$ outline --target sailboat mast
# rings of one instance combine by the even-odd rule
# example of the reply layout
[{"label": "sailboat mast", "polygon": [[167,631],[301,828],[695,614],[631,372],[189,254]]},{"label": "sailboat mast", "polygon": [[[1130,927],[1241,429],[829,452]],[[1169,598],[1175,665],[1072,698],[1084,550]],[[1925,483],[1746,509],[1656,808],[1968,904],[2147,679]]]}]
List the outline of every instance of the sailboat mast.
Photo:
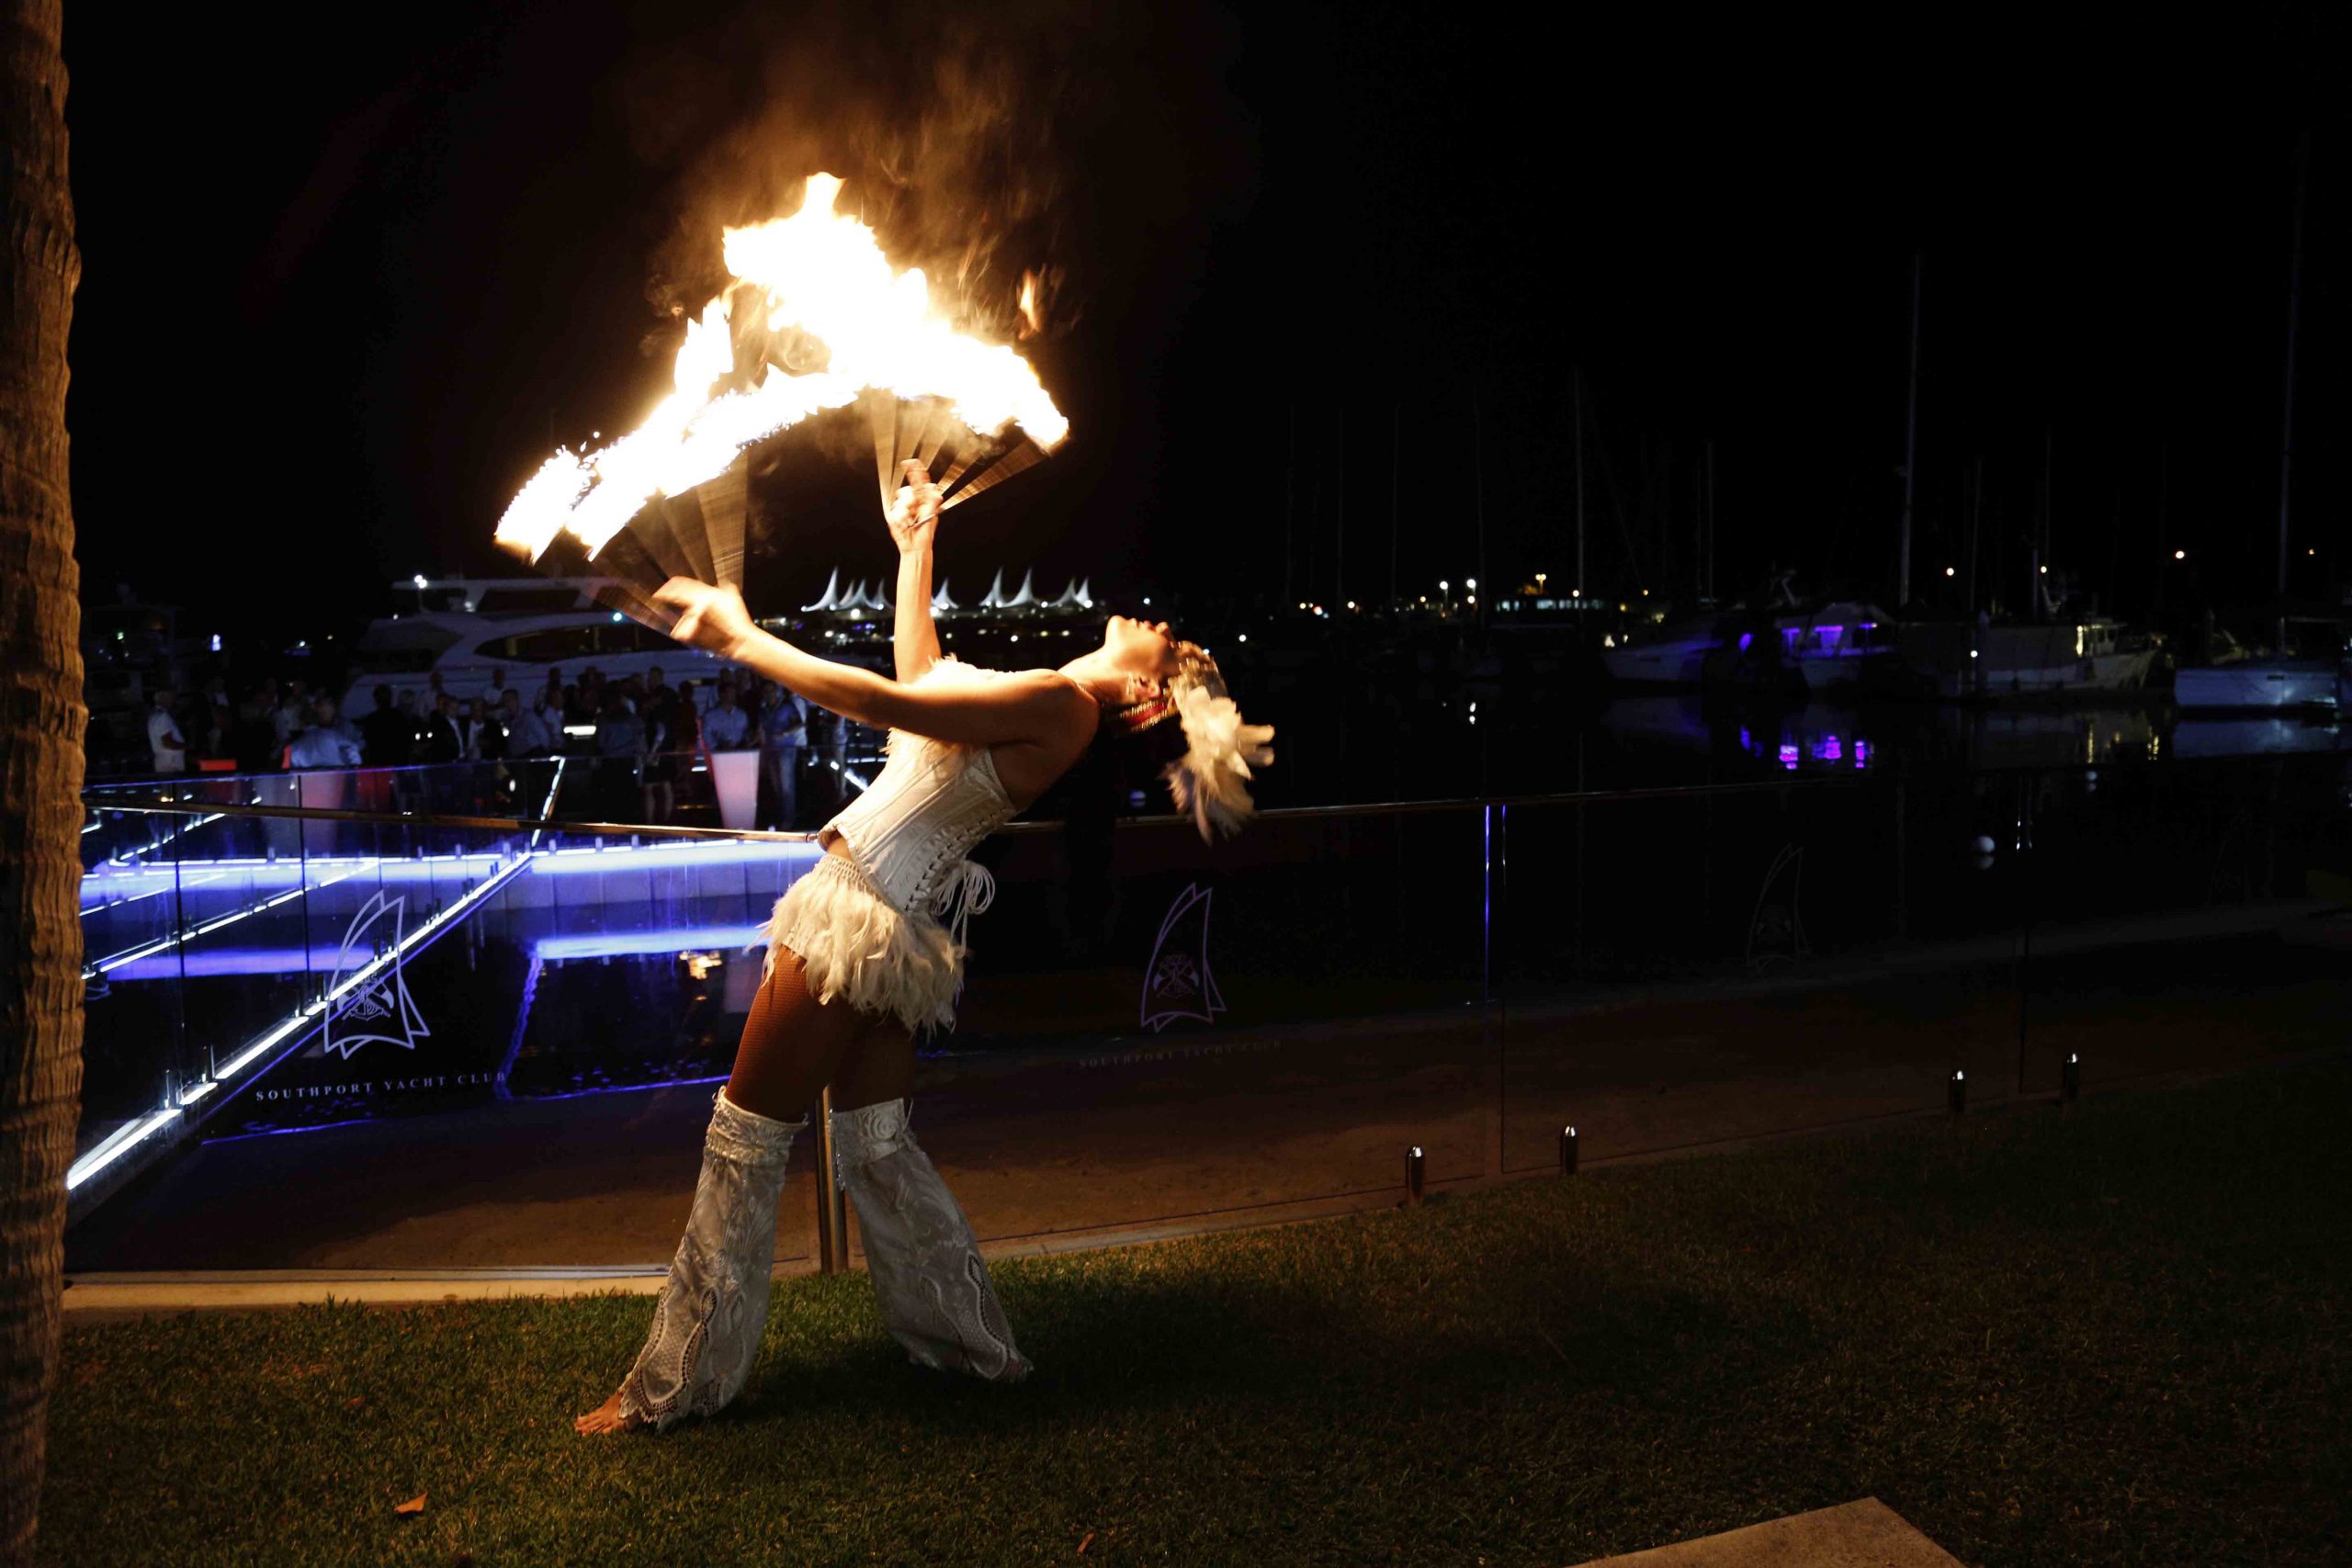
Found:
[{"label": "sailboat mast", "polygon": [[1919,355],[1922,255],[1915,252],[1910,366],[1906,406],[1906,446],[1904,468],[1904,495],[1900,531],[1896,603],[1898,615],[1910,599],[1910,589],[1916,457],[1917,375]]},{"label": "sailboat mast", "polygon": [[1338,416],[1337,456],[1335,464],[1336,504],[1335,527],[1335,567],[1333,604],[1343,606],[1347,603],[1344,589],[1345,530],[1345,419],[1343,409]]},{"label": "sailboat mast", "polygon": [[1393,609],[1397,600],[1396,564],[1399,519],[1398,498],[1398,480],[1401,460],[1401,403],[1392,403],[1391,547],[1389,552],[1388,599]]},{"label": "sailboat mast", "polygon": [[[1483,458],[1483,430],[1479,400],[1474,393],[1473,403],[1474,440],[1474,468],[1477,570],[1482,578],[1485,571],[1486,544],[1486,521],[1484,508]],[[1471,589],[1471,596],[1475,598],[1477,589]]]},{"label": "sailboat mast", "polygon": [[1572,368],[1575,441],[1576,549],[1573,594],[1580,600],[1583,596],[1586,562],[1584,443],[1584,428],[1580,367]]},{"label": "sailboat mast", "polygon": [[1296,451],[1297,410],[1295,399],[1289,409],[1289,430],[1286,452],[1284,564],[1283,608],[1286,611],[1295,602],[1293,596],[1292,565],[1295,527]]},{"label": "sailboat mast", "polygon": [[1710,437],[1705,446],[1705,596],[1711,604],[1716,596],[1715,562],[1716,524],[1715,493],[1715,473],[1713,441]]},{"label": "sailboat mast", "polygon": [[2297,342],[2304,232],[2306,182],[2311,133],[2306,129],[2298,139],[2295,164],[2295,191],[2282,421],[2277,582],[2278,600],[2276,650],[2284,657],[2289,560]]}]

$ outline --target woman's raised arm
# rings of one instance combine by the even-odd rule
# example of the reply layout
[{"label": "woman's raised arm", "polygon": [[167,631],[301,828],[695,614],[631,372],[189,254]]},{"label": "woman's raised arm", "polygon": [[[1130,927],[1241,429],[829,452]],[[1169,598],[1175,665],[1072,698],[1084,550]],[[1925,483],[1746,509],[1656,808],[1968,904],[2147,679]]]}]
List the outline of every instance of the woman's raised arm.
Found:
[{"label": "woman's raised arm", "polygon": [[903,483],[885,520],[901,555],[897,582],[893,653],[898,682],[911,682],[928,671],[942,655],[932,611],[933,542],[940,512],[940,493],[922,463],[910,458],[902,467]]},{"label": "woman's raised arm", "polygon": [[864,669],[815,656],[767,633],[752,623],[736,589],[707,585],[689,578],[673,578],[654,593],[656,603],[681,612],[671,636],[749,667],[826,708],[873,728],[897,728],[958,744],[1027,743],[1080,748],[1091,735],[1100,711],[1090,694],[1065,676],[1043,671],[1010,674],[980,683],[920,687],[888,681]]}]

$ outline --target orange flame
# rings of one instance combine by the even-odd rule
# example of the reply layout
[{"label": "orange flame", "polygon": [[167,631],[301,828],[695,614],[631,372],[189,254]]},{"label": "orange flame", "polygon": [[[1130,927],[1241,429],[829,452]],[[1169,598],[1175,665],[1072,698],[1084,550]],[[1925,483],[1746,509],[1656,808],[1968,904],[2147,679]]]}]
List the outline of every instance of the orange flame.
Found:
[{"label": "orange flame", "polygon": [[[812,174],[799,212],[753,227],[724,231],[724,260],[735,280],[690,321],[673,367],[672,390],[633,432],[591,453],[560,448],[516,494],[497,527],[497,541],[537,559],[561,532],[571,532],[593,558],[650,500],[683,492],[721,473],[741,449],[828,409],[844,407],[869,389],[900,397],[944,399],[953,418],[977,434],[1000,434],[1016,423],[1039,447],[1052,448],[1068,435],[1068,423],[1027,362],[1011,349],[960,333],[933,310],[922,270],[895,273],[870,228],[832,209],[842,181]],[[729,385],[736,366],[731,312],[746,284],[765,310],[755,334],[762,353],[782,334],[798,333],[822,344],[825,368],[796,375],[768,362],[752,386]],[[1023,311],[1034,328],[1034,282],[1024,278]]]},{"label": "orange flame", "polygon": [[1023,270],[1019,299],[1019,310],[1023,323],[1016,335],[1023,339],[1035,335],[1043,329],[1038,299],[1038,275],[1034,271]]}]

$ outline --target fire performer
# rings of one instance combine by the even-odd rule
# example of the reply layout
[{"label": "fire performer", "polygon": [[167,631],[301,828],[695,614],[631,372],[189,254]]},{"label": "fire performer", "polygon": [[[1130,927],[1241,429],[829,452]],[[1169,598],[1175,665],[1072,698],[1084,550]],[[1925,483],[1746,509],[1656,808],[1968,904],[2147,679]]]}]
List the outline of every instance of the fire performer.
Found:
[{"label": "fire performer", "polygon": [[763,1332],[786,1155],[820,1087],[831,1086],[837,1169],[857,1213],[883,1322],[918,1364],[1009,1382],[1028,1375],[962,1210],[908,1127],[916,1032],[951,1026],[962,981],[967,919],[991,901],[993,880],[966,854],[1084,758],[1114,745],[1164,746],[1166,783],[1204,838],[1237,831],[1251,812],[1250,765],[1271,763],[1272,727],[1244,725],[1209,654],[1159,624],[1111,616],[1101,644],[1057,670],[988,671],[943,656],[930,609],[939,492],[920,463],[909,462],[888,523],[900,551],[894,645],[897,681],[811,655],[757,628],[736,590],[673,577],[655,598],[679,614],[674,637],[718,652],[847,717],[890,731],[886,766],[867,791],[819,831],[826,854],[779,899],[766,931],[769,964],[710,1123],[692,1211],[642,1350],[614,1396],[575,1423],[583,1435],[653,1427],[718,1410],[743,1386]]}]

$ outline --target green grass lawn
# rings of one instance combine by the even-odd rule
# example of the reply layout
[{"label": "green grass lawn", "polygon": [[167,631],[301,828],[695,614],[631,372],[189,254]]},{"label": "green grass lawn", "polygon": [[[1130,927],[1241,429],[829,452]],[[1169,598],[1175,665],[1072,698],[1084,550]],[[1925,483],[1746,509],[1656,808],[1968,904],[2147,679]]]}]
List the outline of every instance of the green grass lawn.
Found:
[{"label": "green grass lawn", "polygon": [[1249,1562],[1569,1564],[1875,1494],[1965,1562],[2018,1563],[2342,1562],[2352,1528],[2346,1247],[2352,1183],[2352,1069],[2340,1062],[2200,1087],[1668,1164],[1524,1183],[1404,1212],[993,1268],[1035,1377],[1007,1389],[915,1369],[880,1330],[864,1275],[779,1282],[763,1359],[730,1412],[662,1438],[579,1439],[568,1423],[613,1387],[648,1321],[644,1299],[162,1318],[71,1333],[53,1414],[43,1552],[55,1562]]}]

